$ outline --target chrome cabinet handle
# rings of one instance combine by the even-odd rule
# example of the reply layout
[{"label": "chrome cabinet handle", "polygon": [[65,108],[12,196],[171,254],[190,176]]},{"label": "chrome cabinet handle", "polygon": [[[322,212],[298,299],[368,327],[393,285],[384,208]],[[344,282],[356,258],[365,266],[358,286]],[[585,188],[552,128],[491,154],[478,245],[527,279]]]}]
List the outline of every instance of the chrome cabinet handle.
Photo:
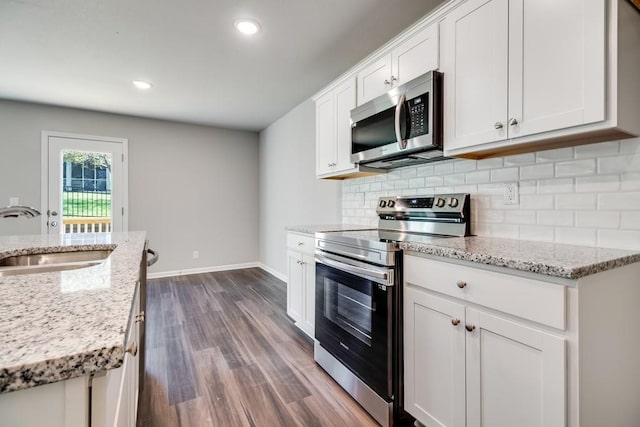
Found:
[{"label": "chrome cabinet handle", "polygon": [[134,357],[137,355],[138,349],[137,344],[134,340],[127,348],[125,351],[130,354]]},{"label": "chrome cabinet handle", "polygon": [[458,288],[462,289],[466,287],[467,285],[467,283],[465,281],[459,280],[458,279],[457,283],[456,283]]},{"label": "chrome cabinet handle", "polygon": [[59,214],[55,211],[51,211],[50,215],[52,216],[56,216]]},{"label": "chrome cabinet handle", "polygon": [[332,162],[328,163],[328,165],[329,167],[336,166],[336,163]]},{"label": "chrome cabinet handle", "polygon": [[402,94],[399,99],[396,106],[395,113],[395,133],[398,145],[401,150],[406,148],[407,141],[403,137],[401,132],[400,123],[401,113],[404,106],[404,102],[406,101],[406,94]]},{"label": "chrome cabinet handle", "polygon": [[460,323],[460,319],[459,319],[455,318],[457,319],[452,319],[451,322],[453,326],[458,326]]},{"label": "chrome cabinet handle", "polygon": [[143,311],[141,312],[135,316],[135,323],[137,323],[144,322],[145,318],[145,312]]},{"label": "chrome cabinet handle", "polygon": [[300,246],[304,245],[304,242],[297,242],[297,245]]},{"label": "chrome cabinet handle", "polygon": [[147,267],[149,267],[153,265],[158,261],[159,257],[159,253],[156,251],[148,248],[147,250],[147,254],[151,256],[148,258],[147,259]]},{"label": "chrome cabinet handle", "polygon": [[472,332],[474,331],[476,327],[473,325],[471,325],[467,324],[466,326],[465,324],[465,328],[468,332]]},{"label": "chrome cabinet handle", "polygon": [[497,122],[494,124],[494,128],[497,130],[498,130],[503,128],[503,124],[501,122]]},{"label": "chrome cabinet handle", "polygon": [[508,123],[509,123],[510,126],[517,126],[519,124],[517,119],[515,118],[511,118]]}]

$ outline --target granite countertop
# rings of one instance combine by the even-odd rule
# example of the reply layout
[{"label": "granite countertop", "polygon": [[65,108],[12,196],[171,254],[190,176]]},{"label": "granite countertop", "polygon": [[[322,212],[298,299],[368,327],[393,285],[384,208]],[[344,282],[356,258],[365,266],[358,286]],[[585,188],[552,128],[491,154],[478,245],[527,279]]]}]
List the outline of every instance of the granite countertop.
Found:
[{"label": "granite countertop", "polygon": [[348,224],[326,224],[324,225],[306,225],[286,226],[284,230],[295,232],[314,235],[317,232],[336,232],[345,231],[366,230],[375,229],[376,227]]},{"label": "granite countertop", "polygon": [[115,249],[105,261],[95,266],[74,270],[0,277],[1,298],[0,307],[0,394],[116,368],[122,364],[124,356],[125,335],[137,281],[145,240],[145,232],[110,233],[0,237],[0,259],[19,254],[87,250]]},{"label": "granite countertop", "polygon": [[575,279],[640,261],[640,251],[632,251],[552,243],[470,236],[470,237],[431,239],[421,241],[420,237],[400,244],[401,249],[411,251],[494,266],[551,276],[570,279]]}]

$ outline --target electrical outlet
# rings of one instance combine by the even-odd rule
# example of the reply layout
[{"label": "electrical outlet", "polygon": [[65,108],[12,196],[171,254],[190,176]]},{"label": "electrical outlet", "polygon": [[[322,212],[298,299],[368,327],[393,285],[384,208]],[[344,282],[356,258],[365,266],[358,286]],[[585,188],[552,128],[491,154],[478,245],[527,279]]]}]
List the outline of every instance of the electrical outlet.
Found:
[{"label": "electrical outlet", "polygon": [[519,204],[519,190],[517,181],[512,183],[505,183],[504,186],[503,205],[515,205]]},{"label": "electrical outlet", "polygon": [[197,251],[193,251],[193,259],[198,259],[199,257],[199,252]]}]

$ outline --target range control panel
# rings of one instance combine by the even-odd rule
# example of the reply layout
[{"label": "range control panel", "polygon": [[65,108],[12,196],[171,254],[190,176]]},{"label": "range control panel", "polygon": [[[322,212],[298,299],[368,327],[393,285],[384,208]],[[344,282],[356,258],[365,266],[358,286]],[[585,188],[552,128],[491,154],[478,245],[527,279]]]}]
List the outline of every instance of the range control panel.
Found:
[{"label": "range control panel", "polygon": [[436,217],[440,213],[462,213],[469,199],[469,193],[456,193],[452,194],[441,194],[426,196],[392,196],[379,198],[376,211],[380,217],[388,215],[395,217],[405,214],[409,215],[417,213],[429,213]]}]

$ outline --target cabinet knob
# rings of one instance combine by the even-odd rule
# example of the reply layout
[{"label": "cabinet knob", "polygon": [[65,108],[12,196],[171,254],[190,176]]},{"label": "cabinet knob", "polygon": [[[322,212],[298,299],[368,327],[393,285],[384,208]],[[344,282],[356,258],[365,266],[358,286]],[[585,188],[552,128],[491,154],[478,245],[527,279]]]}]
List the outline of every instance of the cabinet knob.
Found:
[{"label": "cabinet knob", "polygon": [[391,82],[389,80],[385,79],[384,82],[383,82],[385,86],[391,85]]},{"label": "cabinet knob", "polygon": [[297,245],[300,246],[304,245],[304,242],[297,242]]},{"label": "cabinet knob", "polygon": [[134,358],[137,354],[138,350],[137,344],[134,340],[133,342],[131,342],[125,351],[133,356]]},{"label": "cabinet knob", "polygon": [[519,124],[517,119],[515,118],[511,118],[508,123],[509,123],[510,126],[517,126]]},{"label": "cabinet knob", "polygon": [[458,288],[462,289],[466,287],[467,285],[467,283],[465,281],[459,280],[458,279],[457,283],[456,283]]},{"label": "cabinet knob", "polygon": [[327,164],[329,165],[327,166],[331,167],[336,166],[336,163],[332,162],[331,162]]},{"label": "cabinet knob", "polygon": [[497,122],[494,124],[494,128],[497,130],[498,130],[503,128],[503,124],[501,122]]},{"label": "cabinet knob", "polygon": [[475,329],[475,327],[476,326],[467,324],[466,326],[465,324],[465,329],[469,332],[473,332]]},{"label": "cabinet knob", "polygon": [[457,319],[452,319],[451,322],[453,326],[458,326],[460,323],[460,319],[459,319],[455,318]]}]

